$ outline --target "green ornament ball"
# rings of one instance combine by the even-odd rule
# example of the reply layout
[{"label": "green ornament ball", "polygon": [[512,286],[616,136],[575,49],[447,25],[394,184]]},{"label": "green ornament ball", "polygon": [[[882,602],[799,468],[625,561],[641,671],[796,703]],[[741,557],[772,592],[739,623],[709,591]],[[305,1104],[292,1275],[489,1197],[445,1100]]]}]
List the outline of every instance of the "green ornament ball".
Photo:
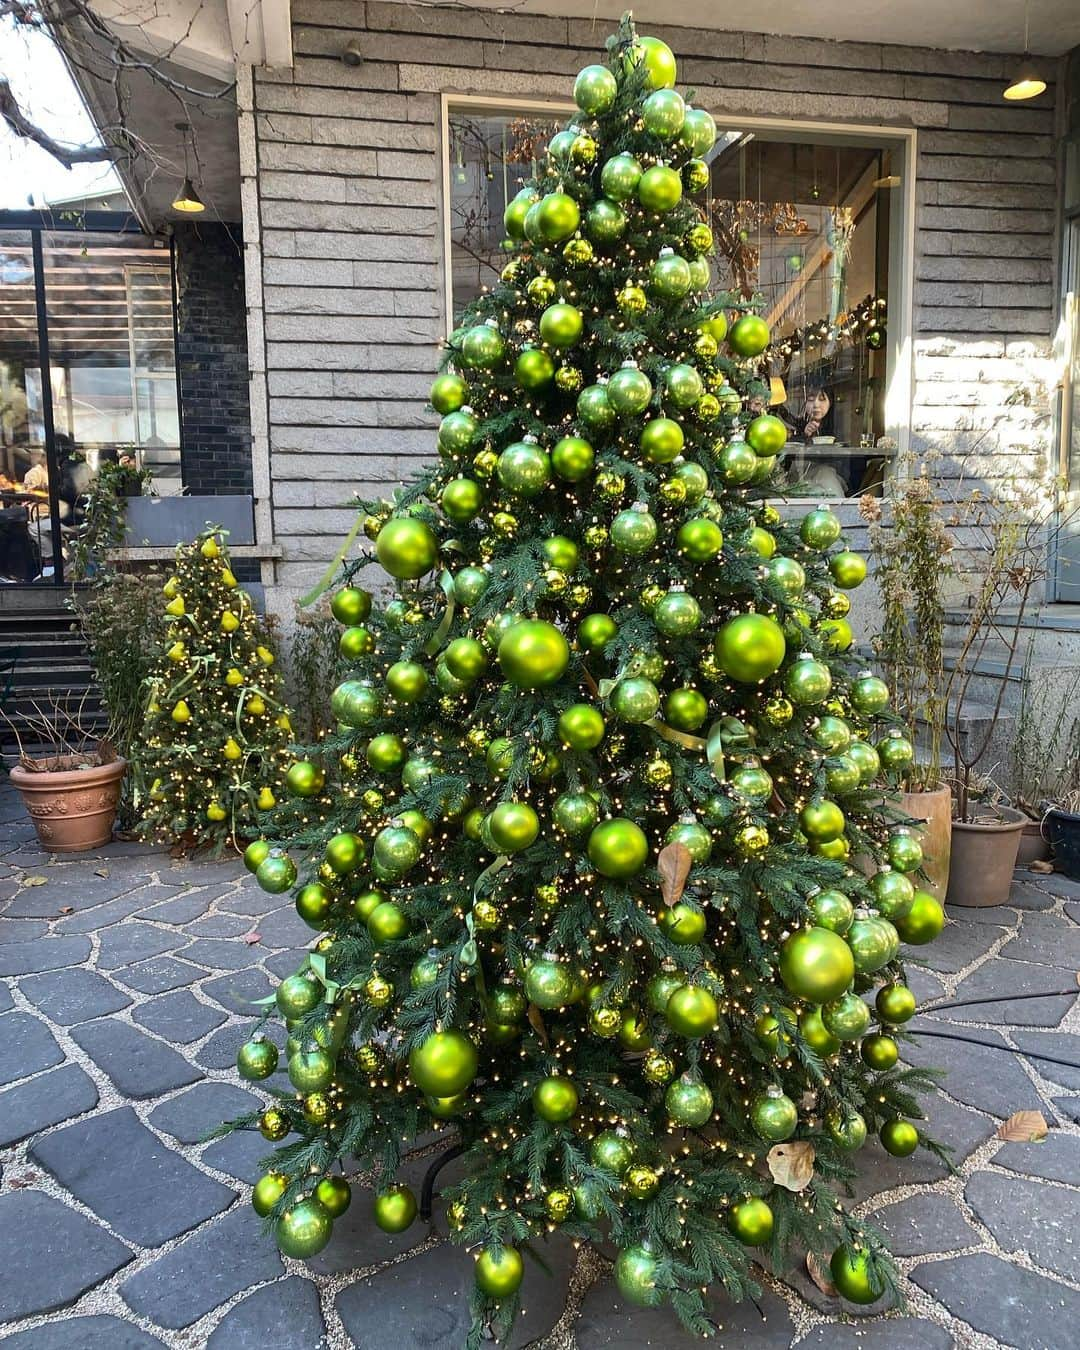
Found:
[{"label": "green ornament ball", "polygon": [[652,397],[652,385],[647,375],[639,369],[635,362],[625,362],[609,379],[606,389],[608,402],[617,413],[623,416],[636,416],[645,410]]},{"label": "green ornament ball", "polygon": [[888,1121],[883,1125],[879,1137],[886,1152],[895,1157],[906,1157],[913,1153],[918,1146],[920,1137],[916,1126],[906,1120],[896,1118]]},{"label": "green ornament ball", "polygon": [[627,879],[637,874],[645,864],[649,851],[647,838],[639,826],[632,821],[624,818],[614,818],[597,825],[590,833],[587,850],[589,859],[598,872],[611,879]]},{"label": "green ornament ball", "polygon": [[820,842],[827,842],[837,839],[843,834],[846,823],[843,812],[836,803],[824,798],[815,798],[806,804],[799,813],[800,826],[805,834],[812,840]]},{"label": "green ornament ball", "polygon": [[606,196],[616,202],[624,202],[630,200],[635,194],[643,172],[641,164],[630,154],[621,153],[607,160],[601,171],[601,186]]},{"label": "green ornament ball", "polygon": [[634,1156],[634,1149],[631,1140],[621,1133],[606,1129],[594,1137],[590,1146],[590,1158],[594,1165],[603,1168],[621,1176],[629,1166]]},{"label": "green ornament ball", "polygon": [[650,36],[641,36],[636,38],[633,44],[623,55],[623,69],[628,74],[643,66],[645,88],[654,90],[674,87],[677,77],[677,64],[671,48],[660,39]]},{"label": "green ornament ball", "polygon": [[757,1247],[766,1245],[771,1239],[774,1227],[774,1214],[767,1202],[758,1197],[752,1197],[734,1204],[729,1211],[727,1220],[729,1229],[736,1238],[746,1246]]},{"label": "green ornament ball", "polygon": [[550,384],[556,373],[555,363],[549,353],[534,347],[527,347],[521,351],[515,362],[514,371],[515,382],[522,388],[530,392],[536,392]]},{"label": "green ornament ball", "polygon": [[330,1055],[320,1049],[309,1051],[300,1051],[290,1057],[288,1065],[288,1076],[294,1088],[299,1092],[305,1094],[325,1091],[332,1081],[334,1070],[334,1062]]},{"label": "green ornament ball", "polygon": [[934,940],[941,932],[945,925],[945,912],[939,901],[927,891],[916,890],[911,907],[906,914],[895,921],[895,927],[902,941],[911,945],[924,945]]},{"label": "green ornament ball", "polygon": [[746,441],[758,457],[766,459],[776,455],[783,449],[788,437],[788,430],[782,420],[771,414],[761,414],[753,419],[745,431]]},{"label": "green ornament ball", "polygon": [[499,1245],[485,1249],[477,1260],[475,1274],[476,1286],[487,1296],[494,1299],[508,1298],[518,1290],[524,1277],[524,1263],[520,1252],[512,1246]]},{"label": "green ornament ball", "polygon": [[784,683],[787,696],[798,706],[808,706],[823,702],[828,698],[832,688],[832,675],[827,665],[804,653],[796,661],[787,672]]},{"label": "green ornament ball", "polygon": [[317,796],[325,784],[325,772],[321,767],[309,761],[301,760],[291,765],[286,776],[286,785],[291,795],[303,798]]},{"label": "green ornament ball", "polygon": [[324,847],[324,860],[334,873],[344,875],[356,869],[364,859],[366,849],[363,841],[357,834],[350,832],[343,832],[332,837]]},{"label": "green ornament ball", "polygon": [[408,934],[409,928],[408,920],[399,906],[390,901],[384,901],[377,905],[367,917],[367,926],[370,934],[377,944],[399,940]]},{"label": "green ornament ball", "polygon": [[488,662],[487,654],[482,644],[475,639],[467,637],[459,637],[450,642],[444,652],[442,658],[453,675],[461,680],[472,681],[478,678],[486,669]]},{"label": "green ornament ball", "polygon": [[609,399],[607,384],[595,384],[584,387],[578,397],[576,407],[578,417],[590,431],[599,432],[608,430],[614,425],[616,418],[615,410]]},{"label": "green ornament ball", "polygon": [[638,181],[636,190],[639,203],[647,210],[659,214],[669,211],[677,205],[682,195],[682,181],[677,171],[664,165],[654,165],[645,171]]},{"label": "green ornament ball", "polygon": [[380,830],[375,837],[373,845],[373,856],[376,863],[389,875],[396,875],[406,872],[419,861],[422,847],[421,841],[414,831],[402,825],[389,825]]},{"label": "green ornament ball", "polygon": [[438,541],[430,528],[419,520],[408,517],[391,517],[380,529],[376,542],[376,554],[380,563],[391,576],[397,579],[417,579],[431,570],[438,555]]},{"label": "green ornament ball", "polygon": [[664,840],[665,844],[678,844],[687,849],[694,861],[703,865],[708,859],[712,849],[712,836],[706,828],[691,817],[688,819],[684,818],[674,825],[665,833]]},{"label": "green ornament ball", "polygon": [[815,1007],[803,1011],[798,1018],[799,1033],[803,1041],[822,1058],[828,1058],[840,1049],[840,1041],[826,1028],[822,1019],[820,1008]]},{"label": "green ornament ball", "polygon": [[905,1023],[914,1015],[917,1007],[915,996],[909,987],[897,982],[892,982],[879,989],[875,1001],[875,1006],[879,1016],[883,1022],[897,1025]]},{"label": "green ornament ball", "polygon": [[795,996],[819,1005],[837,998],[846,991],[854,976],[855,966],[852,952],[844,938],[824,928],[811,927],[798,930],[785,939],[780,950],[779,971],[785,987]]},{"label": "green ornament ball", "polygon": [[613,243],[622,237],[626,230],[628,222],[626,214],[616,201],[601,198],[592,205],[586,215],[586,231],[593,242],[600,245]]},{"label": "green ornament ball", "polygon": [[645,505],[641,503],[616,515],[610,527],[611,544],[620,552],[632,556],[636,556],[649,552],[656,540],[658,529],[656,520],[650,513]]},{"label": "green ornament ball", "polygon": [[315,980],[300,972],[285,978],[279,985],[275,995],[276,1006],[283,1017],[288,1021],[297,1020],[313,1010],[323,1001],[323,987]]},{"label": "green ornament ball", "polygon": [[866,1003],[855,993],[845,993],[835,1000],[823,1006],[821,1010],[823,1024],[839,1041],[850,1041],[859,1039],[867,1030],[870,1020],[870,1010]]},{"label": "green ornament ball", "polygon": [[716,142],[717,132],[715,120],[706,110],[697,108],[686,108],[679,142],[693,155],[699,157],[706,156]]},{"label": "green ornament ball", "polygon": [[842,755],[826,768],[826,784],[830,793],[837,796],[845,796],[856,790],[861,782],[861,776],[857,764],[848,756]]},{"label": "green ornament ball", "polygon": [[477,1048],[468,1037],[456,1030],[431,1033],[419,1046],[414,1047],[409,1056],[409,1071],[412,1081],[420,1091],[432,1096],[443,1098],[456,1095],[469,1087],[476,1075],[478,1064]]},{"label": "green ornament ball", "polygon": [[691,286],[691,274],[689,265],[686,260],[669,249],[664,249],[650,269],[650,289],[655,295],[664,300],[673,301],[682,299],[689,291]]},{"label": "green ornament ball", "polygon": [[252,1205],[259,1217],[267,1217],[288,1187],[289,1179],[285,1174],[277,1172],[268,1172],[259,1178],[254,1185],[252,1195]]},{"label": "green ornament ball", "polygon": [[381,1230],[389,1234],[399,1234],[408,1229],[417,1216],[418,1208],[416,1197],[409,1186],[399,1183],[392,1183],[376,1193],[373,1199],[373,1217],[376,1224]]},{"label": "green ornament ball", "polygon": [[658,1263],[646,1244],[629,1247],[619,1252],[614,1263],[614,1276],[617,1287],[623,1298],[638,1307],[655,1308],[662,1303],[664,1295],[656,1283]]},{"label": "green ornament ball", "polygon": [[574,100],[581,111],[590,117],[596,117],[608,111],[615,102],[618,88],[615,75],[605,66],[594,64],[585,67],[579,72],[575,80],[573,91]]},{"label": "green ornament ball", "polygon": [[861,783],[865,785],[873,782],[879,774],[881,765],[877,751],[863,740],[852,740],[845,751],[845,757],[855,764],[859,772]]},{"label": "green ornament ball", "polygon": [[681,985],[671,995],[665,1008],[665,1017],[672,1030],[688,1039],[698,1039],[711,1033],[719,1022],[719,1007],[714,996],[707,990],[697,985]]},{"label": "green ornament ball", "polygon": [[665,417],[655,417],[646,422],[639,438],[639,448],[646,461],[653,464],[668,464],[675,460],[684,449],[685,439],[682,428],[678,422]]},{"label": "green ornament ball", "polygon": [[312,1196],[301,1200],[286,1211],[277,1221],[274,1227],[275,1239],[282,1254],[295,1259],[309,1259],[326,1247],[332,1235],[333,1220],[324,1206]]},{"label": "green ornament ball", "polygon": [[750,1116],[752,1127],[761,1138],[772,1143],[784,1142],[793,1135],[798,1125],[798,1112],[795,1103],[778,1088],[771,1088],[751,1102]]},{"label": "green ornament ball", "polygon": [[671,1121],[675,1126],[685,1128],[697,1128],[707,1123],[712,1116],[714,1108],[713,1094],[706,1084],[685,1074],[669,1086],[665,1094],[665,1106]]},{"label": "green ornament ball", "polygon": [[899,1047],[894,1038],[884,1033],[876,1033],[864,1038],[860,1048],[860,1054],[867,1066],[879,1072],[886,1072],[895,1066],[899,1057]]},{"label": "green ornament ball", "polygon": [[578,228],[580,223],[580,213],[577,202],[566,193],[557,191],[548,194],[541,198],[537,206],[537,227],[542,240],[550,245],[568,239]]},{"label": "green ornament ball", "polygon": [[462,356],[465,363],[471,367],[482,369],[490,369],[502,361],[507,345],[496,323],[489,321],[467,329],[462,338]]},{"label": "green ornament ball", "polygon": [[538,202],[538,195],[533,188],[522,188],[507,205],[503,217],[504,227],[509,238],[516,240],[524,240],[526,233],[525,224],[527,213]]},{"label": "green ornament ball", "polygon": [[759,614],[744,614],[729,620],[720,631],[715,641],[715,656],[722,670],[731,678],[740,683],[753,684],[760,683],[778,670],[786,653],[786,644],[783,631],[773,618]]},{"label": "green ornament ball", "polygon": [[296,911],[303,921],[316,930],[323,928],[333,909],[333,902],[331,894],[321,883],[313,882],[304,886],[296,897]]},{"label": "green ornament ball", "polygon": [[550,481],[551,471],[550,459],[546,452],[533,442],[528,440],[513,443],[505,448],[498,457],[496,469],[499,482],[507,491],[526,498],[534,497],[544,489]]},{"label": "green ornament ball", "polygon": [[567,1006],[576,1000],[578,981],[571,964],[546,954],[534,960],[525,970],[524,987],[526,998],[543,1011],[555,1011]]},{"label": "green ornament ball", "polygon": [[890,695],[888,687],[883,680],[869,672],[863,672],[853,681],[850,692],[851,703],[854,709],[862,715],[868,717],[874,716],[883,711],[888,704]]},{"label": "green ornament ball", "polygon": [[404,660],[393,663],[386,674],[386,687],[395,700],[404,704],[411,704],[420,700],[427,691],[429,684],[429,677],[424,667],[417,662]]},{"label": "green ornament ball", "polygon": [[659,710],[660,694],[655,684],[646,678],[631,677],[619,681],[610,695],[610,706],[617,718],[622,721],[632,723],[643,723],[651,720]]},{"label": "green ornament ball", "polygon": [[669,692],[664,702],[664,716],[669,725],[683,731],[694,731],[704,723],[708,715],[708,703],[704,696],[696,689],[688,688],[678,688]]},{"label": "green ornament ball", "polygon": [[444,487],[440,499],[440,504],[445,515],[455,524],[467,524],[477,515],[483,503],[483,494],[479,484],[469,478],[458,478],[451,481]]},{"label": "green ornament ball", "polygon": [[665,397],[680,409],[692,408],[699,402],[703,393],[703,384],[699,373],[695,367],[684,363],[676,363],[668,367],[664,375],[664,385]]},{"label": "green ornament ball", "polygon": [[853,957],[855,969],[861,974],[869,975],[885,966],[892,958],[889,929],[885,925],[885,921],[872,916],[863,918],[857,915],[844,938]]},{"label": "green ornament ball", "polygon": [[517,853],[530,846],[536,839],[539,833],[539,819],[534,809],[524,802],[500,802],[488,816],[488,829],[492,840],[500,853],[509,854]]},{"label": "green ornament ball", "polygon": [[[447,372],[438,376],[432,384],[429,396],[433,408],[442,415],[458,411],[468,400],[468,386],[459,374]],[[348,622],[361,621],[366,615],[359,620],[344,620]]]},{"label": "green ornament ball", "polygon": [[906,831],[897,831],[890,838],[887,850],[891,865],[900,872],[908,873],[917,870],[923,862],[923,850],[918,838]]},{"label": "green ornament ball", "polygon": [[287,854],[271,851],[258,866],[255,873],[256,879],[261,889],[272,894],[280,894],[290,889],[295,883],[297,874],[295,865]]},{"label": "green ornament ball", "polygon": [[720,450],[718,460],[721,473],[727,483],[734,485],[739,485],[749,482],[758,468],[759,460],[752,448],[744,441],[730,441]]},{"label": "green ornament ball", "polygon": [[261,1037],[255,1037],[242,1045],[237,1056],[237,1067],[240,1077],[249,1081],[260,1081],[269,1077],[274,1073],[278,1064],[279,1054],[276,1044]]},{"label": "green ornament ball", "polygon": [[707,925],[704,911],[681,900],[662,911],[659,920],[662,929],[669,940],[677,945],[692,945],[700,942],[705,935]]},{"label": "green ornament ball", "polygon": [[876,748],[882,766],[889,772],[900,772],[914,761],[914,747],[908,738],[894,731],[877,743]]},{"label": "green ornament ball", "polygon": [[901,871],[881,870],[869,882],[874,895],[874,906],[881,916],[892,921],[905,917],[910,911],[914,902],[915,887],[908,877]]},{"label": "green ornament ball", "polygon": [[737,319],[730,329],[727,339],[730,347],[735,354],[744,358],[753,358],[765,351],[770,341],[770,330],[765,321],[755,314],[744,314]]},{"label": "green ornament ball", "polygon": [[605,723],[602,714],[595,708],[587,704],[575,704],[564,711],[560,716],[558,723],[558,733],[563,743],[573,749],[581,751],[594,749],[602,742],[605,731]]},{"label": "green ornament ball", "polygon": [[678,137],[683,128],[686,114],[686,106],[682,97],[673,89],[666,88],[656,90],[647,96],[642,104],[641,115],[646,131],[651,135],[663,141],[672,141]]},{"label": "green ornament ball", "polygon": [[551,346],[561,350],[572,347],[580,340],[584,330],[584,321],[581,311],[573,305],[559,302],[550,306],[543,311],[540,320],[539,329],[542,339]]},{"label": "green ornament ball", "polygon": [[480,567],[467,566],[460,569],[454,576],[454,592],[456,601],[467,608],[476,604],[486,591],[490,583],[490,575]]},{"label": "green ornament ball", "polygon": [[843,590],[855,589],[865,580],[867,573],[866,563],[860,555],[851,551],[842,551],[832,555],[829,560],[829,569],[835,584]]},{"label": "green ornament ball", "polygon": [[885,1285],[874,1278],[871,1273],[866,1252],[843,1245],[835,1250],[830,1260],[830,1270],[833,1282],[842,1297],[857,1305],[868,1305],[877,1301],[885,1292]]},{"label": "green ornament ball", "polygon": [[334,1220],[347,1210],[351,1202],[351,1188],[343,1176],[331,1175],[320,1180],[315,1189],[315,1199],[323,1206]]},{"label": "green ornament ball", "polygon": [[774,555],[767,560],[765,567],[768,580],[776,586],[788,601],[795,601],[801,596],[806,584],[806,571],[795,559],[782,555]]},{"label": "green ornament ball", "polygon": [[594,827],[597,822],[599,809],[594,798],[590,794],[582,792],[560,794],[552,804],[551,816],[553,825],[568,836],[575,836],[584,833]]},{"label": "green ornament ball", "polygon": [[830,547],[841,535],[841,523],[828,507],[819,507],[802,518],[799,529],[800,538],[807,547],[822,551]]},{"label": "green ornament ball", "polygon": [[829,889],[818,892],[811,901],[811,911],[813,923],[817,926],[842,935],[849,929],[854,917],[854,907],[850,899],[839,890]]},{"label": "green ornament ball", "polygon": [[539,620],[523,620],[510,627],[501,638],[498,648],[498,661],[503,674],[512,684],[521,689],[536,689],[548,687],[557,682],[568,668],[570,654],[569,646],[563,634],[552,624]]},{"label": "green ornament ball", "polygon": [[580,482],[592,472],[595,460],[595,453],[588,440],[575,436],[562,437],[553,447],[550,456],[552,468],[557,476],[567,482]]},{"label": "green ornament ball", "polygon": [[579,1099],[578,1091],[569,1079],[558,1077],[548,1077],[539,1082],[532,1094],[532,1105],[537,1115],[548,1123],[559,1124],[570,1120],[577,1110]]},{"label": "green ornament ball", "polygon": [[596,653],[600,652],[611,642],[618,632],[617,623],[607,614],[593,614],[585,617],[579,625],[577,637],[579,645],[587,652]]},{"label": "green ornament ball", "polygon": [[684,484],[687,505],[693,506],[703,498],[709,487],[709,482],[707,473],[703,466],[694,462],[688,462],[678,466],[674,478]]},{"label": "green ornament ball", "polygon": [[700,606],[695,598],[685,591],[671,590],[657,604],[653,611],[653,621],[658,632],[668,637],[685,637],[697,631],[701,624],[703,617]]},{"label": "green ornament ball", "polygon": [[365,756],[370,767],[381,775],[394,773],[402,767],[407,757],[407,751],[403,738],[393,733],[383,733],[372,738],[366,747]]},{"label": "green ornament ball", "polygon": [[824,1122],[827,1132],[835,1144],[846,1151],[854,1152],[863,1146],[867,1137],[867,1123],[860,1113],[850,1109],[843,1111],[833,1109],[826,1114]]}]

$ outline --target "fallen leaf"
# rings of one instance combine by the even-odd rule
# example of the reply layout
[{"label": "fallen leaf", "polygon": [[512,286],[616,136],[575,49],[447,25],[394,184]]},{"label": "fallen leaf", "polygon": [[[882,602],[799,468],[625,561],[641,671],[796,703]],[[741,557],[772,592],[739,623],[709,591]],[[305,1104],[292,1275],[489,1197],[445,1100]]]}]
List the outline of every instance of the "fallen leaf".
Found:
[{"label": "fallen leaf", "polygon": [[48,879],[42,875],[37,874],[26,876],[21,884],[25,887],[35,887],[47,884]]},{"label": "fallen leaf", "polygon": [[253,945],[258,944],[261,940],[261,934],[256,931],[250,931],[244,935],[243,940],[247,945]]},{"label": "fallen leaf", "polygon": [[1051,861],[1042,859],[1036,859],[1028,864],[1029,870],[1041,874],[1052,874],[1054,871],[1054,866]]},{"label": "fallen leaf", "polygon": [[776,1184],[795,1192],[803,1191],[813,1178],[815,1152],[813,1145],[807,1141],[794,1141],[775,1145],[769,1152],[766,1159],[769,1169]]},{"label": "fallen leaf", "polygon": [[74,907],[70,905],[65,906],[61,906],[58,912],[63,915],[67,915],[74,912]]},{"label": "fallen leaf", "polygon": [[999,1126],[996,1132],[997,1138],[1010,1142],[1041,1142],[1047,1137],[1048,1127],[1043,1115],[1038,1110],[1022,1110],[1015,1113]]},{"label": "fallen leaf", "polygon": [[95,870],[95,875],[104,878],[108,878],[110,875],[110,871],[107,866],[103,866]]},{"label": "fallen leaf", "polygon": [[682,844],[672,843],[664,847],[659,854],[657,866],[661,882],[662,893],[665,904],[670,907],[680,899],[692,866],[692,858],[688,849]]},{"label": "fallen leaf", "polygon": [[527,1010],[527,1014],[530,1024],[536,1032],[546,1049],[550,1049],[550,1041],[539,1009],[534,1004],[530,1003]]},{"label": "fallen leaf", "polygon": [[817,1288],[826,1295],[835,1296],[838,1292],[829,1275],[825,1272],[812,1253],[808,1253],[805,1263],[808,1275]]}]

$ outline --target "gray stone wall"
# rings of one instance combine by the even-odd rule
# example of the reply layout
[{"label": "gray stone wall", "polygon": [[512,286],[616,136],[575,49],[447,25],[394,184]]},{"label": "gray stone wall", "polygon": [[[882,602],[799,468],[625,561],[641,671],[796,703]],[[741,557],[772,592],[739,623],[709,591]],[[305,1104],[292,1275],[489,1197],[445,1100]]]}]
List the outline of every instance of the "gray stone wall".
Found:
[{"label": "gray stone wall", "polygon": [[[443,329],[440,94],[568,99],[574,73],[601,50],[608,22],[349,0],[293,0],[295,67],[288,71],[258,71],[253,92],[274,534],[285,555],[275,572],[284,591],[301,592],[319,573],[351,522],[350,496],[389,488],[434,449],[425,399]],[[909,125],[918,129],[916,266],[914,284],[912,443],[941,449],[944,477],[994,476],[1026,462],[1048,435],[1037,419],[1054,313],[1053,268],[1057,195],[1052,90],[1033,106],[1002,103],[1007,56],[655,27],[680,57],[681,83],[717,114]],[[365,58],[358,68],[345,67],[338,55],[351,37],[357,39]],[[1006,403],[1018,381],[1036,388],[1034,408]]]}]

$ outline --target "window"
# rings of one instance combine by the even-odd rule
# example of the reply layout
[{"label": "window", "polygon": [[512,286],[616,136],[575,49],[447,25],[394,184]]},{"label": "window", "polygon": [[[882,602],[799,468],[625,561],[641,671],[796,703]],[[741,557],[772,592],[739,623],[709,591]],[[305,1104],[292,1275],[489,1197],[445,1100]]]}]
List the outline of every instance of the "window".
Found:
[{"label": "window", "polygon": [[[718,141],[710,159],[709,211],[716,244],[714,290],[758,301],[774,335],[769,360],[775,412],[786,421],[792,434],[782,464],[785,496],[846,497],[882,493],[909,413],[909,387],[902,368],[908,359],[907,222],[911,200],[909,135],[841,129],[786,130],[776,123],[720,123]],[[499,109],[463,100],[448,105],[447,224],[449,263],[449,310],[455,322],[469,302],[496,278],[504,263],[502,215],[506,203],[534,172],[548,140],[573,114],[573,109]]]}]

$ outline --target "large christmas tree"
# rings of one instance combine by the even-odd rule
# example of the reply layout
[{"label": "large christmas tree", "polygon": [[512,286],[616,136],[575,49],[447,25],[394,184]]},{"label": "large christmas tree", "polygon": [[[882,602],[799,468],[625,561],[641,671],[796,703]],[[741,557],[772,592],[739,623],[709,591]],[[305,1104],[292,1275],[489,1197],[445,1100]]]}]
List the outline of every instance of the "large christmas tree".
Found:
[{"label": "large christmas tree", "polygon": [[[785,516],[767,498],[785,427],[764,409],[767,325],[744,305],[710,291],[711,233],[701,206],[715,123],[676,93],[673,53],[623,22],[604,64],[583,69],[573,87],[579,114],[551,142],[540,173],[506,208],[511,260],[452,335],[430,398],[441,419],[437,462],[388,504],[366,504],[368,532],[398,594],[373,608],[351,564],[333,602],[353,674],[333,695],[340,728],[293,775],[300,792],[282,826],[292,857],[260,847],[249,861],[274,889],[299,865],[298,911],[322,934],[307,965],[280,985],[275,1002],[289,1024],[288,1073],[296,1093],[278,1092],[258,1123],[281,1146],[253,1198],[289,1255],[317,1252],[350,1196],[334,1167],[343,1157],[382,1168],[374,1222],[397,1232],[416,1216],[416,1197],[393,1180],[403,1141],[439,1125],[464,1146],[464,1180],[447,1191],[450,1228],[478,1255],[472,1326],[513,1319],[525,1248],[554,1231],[615,1245],[618,1288],[637,1305],[668,1300],[688,1326],[709,1330],[705,1290],[720,1285],[735,1299],[754,1291],[754,1262],[783,1266],[808,1251],[827,1261],[844,1296],[863,1303],[895,1289],[888,1255],[836,1199],[870,1130],[895,1155],[915,1149],[918,1073],[897,1068],[897,1028],[915,1011],[899,955],[900,940],[929,941],[944,922],[939,904],[912,882],[922,854],[887,801],[887,772],[908,762],[913,747],[887,729],[887,687],[848,658],[847,594],[866,574],[827,507]],[[269,1077],[278,1051],[258,1035],[240,1053],[245,1078]]]}]

